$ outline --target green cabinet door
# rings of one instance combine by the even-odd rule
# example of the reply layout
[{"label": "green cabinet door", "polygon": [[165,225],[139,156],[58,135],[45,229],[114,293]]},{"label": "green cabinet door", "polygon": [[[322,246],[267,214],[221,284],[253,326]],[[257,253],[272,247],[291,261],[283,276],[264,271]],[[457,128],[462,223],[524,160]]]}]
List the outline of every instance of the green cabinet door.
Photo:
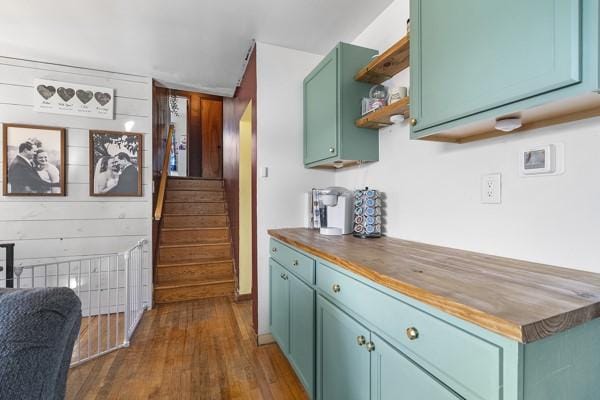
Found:
[{"label": "green cabinet door", "polygon": [[290,306],[290,326],[289,359],[305,388],[312,398],[314,398],[315,382],[315,290],[291,274],[289,274]]},{"label": "green cabinet door", "polygon": [[270,259],[270,317],[271,333],[279,345],[282,351],[286,354],[289,352],[289,293],[290,289],[289,282],[289,274],[276,262]]},{"label": "green cabinet door", "polygon": [[374,349],[371,353],[371,400],[396,400],[400,399],[423,400],[456,400],[461,398],[414,363],[398,350],[391,346],[376,334],[372,333],[372,341],[374,345]]},{"label": "green cabinet door", "polygon": [[582,5],[581,0],[489,0],[411,0],[411,117],[416,119],[415,132],[446,123],[548,92],[581,82],[582,55],[581,30]]},{"label": "green cabinet door", "polygon": [[321,400],[364,400],[370,398],[370,354],[366,348],[366,344],[359,345],[359,338],[366,342],[370,341],[370,331],[319,295],[317,299],[317,369],[318,377],[317,382],[318,394],[317,398]]},{"label": "green cabinet door", "polygon": [[320,161],[337,155],[338,133],[338,77],[337,72],[338,50],[336,47],[304,81],[304,109],[305,133],[304,144],[305,148],[304,157],[305,164]]}]

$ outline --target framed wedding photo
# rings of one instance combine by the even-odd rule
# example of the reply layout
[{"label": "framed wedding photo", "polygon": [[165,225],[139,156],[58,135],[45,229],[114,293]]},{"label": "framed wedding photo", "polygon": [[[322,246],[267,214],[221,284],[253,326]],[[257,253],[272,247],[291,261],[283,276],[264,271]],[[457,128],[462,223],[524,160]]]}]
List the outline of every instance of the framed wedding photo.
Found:
[{"label": "framed wedding photo", "polygon": [[143,140],[143,134],[124,132],[116,132],[91,130],[89,140],[90,158],[90,196],[142,196]]},{"label": "framed wedding photo", "polygon": [[17,124],[3,124],[3,143],[2,147],[3,171],[3,195],[8,196],[65,196],[65,128],[37,126]]}]

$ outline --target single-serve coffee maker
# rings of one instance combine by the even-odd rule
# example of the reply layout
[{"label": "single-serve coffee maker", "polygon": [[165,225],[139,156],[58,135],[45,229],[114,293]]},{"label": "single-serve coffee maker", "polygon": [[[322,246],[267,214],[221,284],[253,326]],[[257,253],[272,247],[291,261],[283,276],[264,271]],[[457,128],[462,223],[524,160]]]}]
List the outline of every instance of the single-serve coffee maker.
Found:
[{"label": "single-serve coffee maker", "polygon": [[340,187],[330,187],[325,189],[317,189],[313,190],[313,226],[320,229],[320,233],[324,235],[341,235],[353,233],[353,193],[347,189]]}]

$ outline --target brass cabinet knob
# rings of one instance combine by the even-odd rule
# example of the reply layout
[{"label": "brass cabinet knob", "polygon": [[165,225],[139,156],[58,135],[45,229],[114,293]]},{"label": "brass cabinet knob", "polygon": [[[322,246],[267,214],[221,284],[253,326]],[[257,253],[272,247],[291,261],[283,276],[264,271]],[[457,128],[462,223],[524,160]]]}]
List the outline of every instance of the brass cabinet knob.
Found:
[{"label": "brass cabinet knob", "polygon": [[338,284],[333,284],[332,287],[333,292],[335,293],[339,293],[341,290],[341,286]]},{"label": "brass cabinet knob", "polygon": [[417,329],[414,327],[410,327],[406,329],[406,334],[409,340],[415,340],[419,337],[419,333]]},{"label": "brass cabinet knob", "polygon": [[298,260],[294,260],[293,262],[293,266],[298,266],[299,264]]},{"label": "brass cabinet knob", "polygon": [[275,247],[273,247],[272,250],[273,253],[277,252],[277,248]]},{"label": "brass cabinet knob", "polygon": [[330,153],[334,153],[335,152],[335,148],[334,147],[330,147],[329,150]]},{"label": "brass cabinet knob", "polygon": [[418,121],[414,118],[412,118],[410,119],[410,123],[412,126],[416,126],[417,122]]},{"label": "brass cabinet knob", "polygon": [[365,336],[361,335],[357,337],[357,344],[360,346],[362,346],[366,344],[366,340]]},{"label": "brass cabinet knob", "polygon": [[366,344],[366,348],[368,352],[371,352],[375,350],[375,344],[372,342],[370,342]]}]

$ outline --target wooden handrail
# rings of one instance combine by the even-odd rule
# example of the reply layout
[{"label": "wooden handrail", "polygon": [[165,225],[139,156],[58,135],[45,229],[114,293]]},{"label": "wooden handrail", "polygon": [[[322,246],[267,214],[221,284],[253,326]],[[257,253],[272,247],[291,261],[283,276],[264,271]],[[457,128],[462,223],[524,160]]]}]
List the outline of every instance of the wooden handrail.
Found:
[{"label": "wooden handrail", "polygon": [[160,183],[157,198],[156,208],[154,214],[154,218],[156,221],[160,221],[162,217],[162,213],[163,209],[166,190],[170,156],[174,131],[174,125],[170,124],[167,139],[162,167]]}]

